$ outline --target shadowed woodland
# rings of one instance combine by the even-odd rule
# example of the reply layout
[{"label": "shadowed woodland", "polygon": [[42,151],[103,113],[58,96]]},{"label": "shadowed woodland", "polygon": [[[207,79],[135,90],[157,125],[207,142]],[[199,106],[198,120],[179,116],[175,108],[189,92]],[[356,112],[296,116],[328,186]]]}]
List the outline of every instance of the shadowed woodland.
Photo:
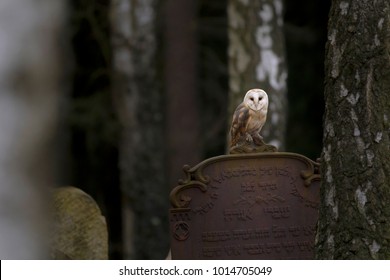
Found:
[{"label": "shadowed woodland", "polygon": [[[165,259],[169,250],[169,228],[168,224],[169,194],[183,176],[183,165],[193,166],[210,157],[226,154],[228,134],[233,112],[250,88],[261,88],[267,92],[269,99],[267,122],[261,131],[264,141],[283,151],[301,154],[313,160],[320,159],[321,183],[315,254],[317,259],[390,259],[390,160],[390,116],[390,3],[386,0],[315,0],[284,1],[280,0],[114,0],[52,1],[4,0],[0,5],[0,252],[3,259],[49,258],[48,241],[52,227],[49,195],[65,186],[73,186],[69,202],[84,201],[90,208],[72,209],[72,217],[93,217],[103,225],[102,241],[108,238],[108,246],[90,245],[91,249],[102,249],[109,259]],[[56,258],[74,258],[63,251]],[[82,225],[65,217],[73,227]]]},{"label": "shadowed woodland", "polygon": [[[110,44],[109,0],[87,1],[73,1],[69,15],[71,44],[74,61],[69,74],[72,84],[63,130],[65,135],[67,151],[64,155],[67,164],[62,164],[60,185],[74,185],[80,187],[96,199],[108,221],[110,241],[110,258],[119,259],[124,257],[162,259],[168,251],[167,222],[165,207],[169,207],[167,199],[169,191],[182,176],[181,168],[185,164],[195,164],[208,157],[225,154],[227,131],[231,116],[227,115],[228,97],[228,64],[227,1],[185,1],[167,5],[167,1],[161,1],[157,8],[157,34],[156,72],[160,102],[164,108],[162,135],[154,139],[164,154],[166,174],[178,174],[172,178],[166,178],[166,184],[159,186],[161,196],[148,201],[149,194],[131,194],[131,201],[123,200],[120,180],[118,140],[121,128],[113,101],[111,68],[113,51]],[[284,1],[284,31],[288,72],[287,86],[288,104],[287,112],[286,151],[301,153],[314,160],[320,156],[322,143],[323,83],[323,66],[327,19],[330,1]],[[189,66],[180,73],[172,73],[178,80],[168,77],[164,72],[176,59],[163,52],[169,41],[164,28],[168,28],[165,12],[178,19],[168,27],[173,28],[177,25],[190,25],[194,30],[185,47],[195,66]],[[140,237],[132,256],[127,256],[123,248],[126,237],[123,233],[123,203],[139,205],[140,219],[145,220],[135,230]],[[186,154],[170,159],[167,131],[174,131],[175,142],[186,150]],[[174,120],[188,119],[188,130],[175,130],[175,123],[166,121],[169,113]],[[154,160],[151,154],[141,177],[153,177],[147,166]],[[166,84],[182,82],[190,87],[183,91]],[[151,203],[159,203],[157,218],[149,215],[153,207]],[[154,223],[158,224],[154,233],[144,229]],[[168,102],[171,98],[179,101],[176,107],[169,107]],[[153,102],[145,89],[145,102]],[[180,36],[180,31],[173,31],[168,36]],[[172,65],[172,71],[180,71],[178,66]],[[188,14],[183,18],[177,16],[183,12]],[[140,129],[148,129],[140,123]],[[149,240],[156,237],[153,245]],[[182,9],[173,5],[186,6]],[[170,108],[175,112],[165,112]],[[193,139],[188,140],[188,132]],[[180,37],[171,39],[176,42]]]}]

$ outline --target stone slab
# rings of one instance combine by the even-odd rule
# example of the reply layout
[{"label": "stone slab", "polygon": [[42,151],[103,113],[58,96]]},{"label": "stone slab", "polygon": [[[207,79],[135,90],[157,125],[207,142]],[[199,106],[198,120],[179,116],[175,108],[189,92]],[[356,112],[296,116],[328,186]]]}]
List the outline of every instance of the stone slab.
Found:
[{"label": "stone slab", "polygon": [[170,194],[172,206],[170,210],[170,223],[172,259],[314,259],[314,239],[318,217],[320,177],[319,172],[319,164],[308,159],[302,155],[290,153],[259,153],[221,156],[208,159],[192,168],[185,165],[184,169],[186,176]]}]

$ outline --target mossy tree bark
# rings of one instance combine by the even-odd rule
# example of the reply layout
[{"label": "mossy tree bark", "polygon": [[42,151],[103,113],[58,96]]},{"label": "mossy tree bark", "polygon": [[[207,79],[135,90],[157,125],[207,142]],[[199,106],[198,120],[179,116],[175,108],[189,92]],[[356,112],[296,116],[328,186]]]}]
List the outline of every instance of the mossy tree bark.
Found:
[{"label": "mossy tree bark", "polygon": [[133,0],[113,0],[111,6],[112,41],[113,55],[113,93],[117,110],[122,126],[122,133],[120,147],[120,158],[121,186],[124,198],[123,213],[123,226],[125,249],[124,258],[149,259],[163,259],[168,251],[167,202],[168,192],[165,173],[163,141],[164,130],[163,110],[161,89],[157,81],[157,37],[156,33],[157,17],[156,7],[158,0],[137,1]]},{"label": "mossy tree bark", "polygon": [[283,30],[283,5],[281,0],[265,0],[259,1],[237,0],[230,0],[228,4],[228,17],[229,27],[228,31],[229,41],[229,93],[228,120],[230,125],[232,115],[237,105],[241,103],[246,92],[252,88],[260,88],[265,90],[269,97],[269,108],[267,122],[262,131],[262,135],[267,143],[277,146],[279,150],[283,150],[285,145],[285,140],[287,109],[287,89],[286,85],[287,71],[285,55],[285,50]]},{"label": "mossy tree bark", "polygon": [[320,259],[390,259],[390,126],[389,122],[390,116],[390,2],[386,0],[369,1],[365,0],[334,0],[331,8],[328,27],[328,40],[326,50],[325,73],[325,97],[324,136],[323,140],[321,205],[318,232],[316,243],[316,256]]}]

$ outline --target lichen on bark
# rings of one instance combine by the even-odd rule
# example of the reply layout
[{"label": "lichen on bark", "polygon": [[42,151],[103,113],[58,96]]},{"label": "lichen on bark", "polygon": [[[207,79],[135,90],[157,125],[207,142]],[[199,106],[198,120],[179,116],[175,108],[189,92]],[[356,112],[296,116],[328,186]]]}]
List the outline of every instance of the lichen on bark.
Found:
[{"label": "lichen on bark", "polygon": [[[388,259],[390,255],[390,176],[390,163],[388,157],[390,150],[389,124],[387,114],[390,103],[390,62],[389,58],[390,46],[390,27],[390,15],[390,4],[387,0],[371,1],[341,1],[337,0],[332,3],[329,20],[325,67],[325,106],[322,169],[321,205],[316,242],[316,257],[320,259]],[[335,215],[335,205],[337,205],[337,215]]]}]

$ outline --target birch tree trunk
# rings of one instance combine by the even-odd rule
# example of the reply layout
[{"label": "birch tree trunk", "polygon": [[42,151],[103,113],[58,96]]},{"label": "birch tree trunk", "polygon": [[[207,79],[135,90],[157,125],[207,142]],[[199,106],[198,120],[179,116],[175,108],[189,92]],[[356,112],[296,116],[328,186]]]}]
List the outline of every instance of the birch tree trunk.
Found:
[{"label": "birch tree trunk", "polygon": [[326,49],[325,74],[325,99],[324,136],[323,140],[321,204],[316,250],[318,259],[390,259],[390,125],[389,121],[390,117],[390,2],[386,0],[369,1],[365,0],[354,0],[348,1],[334,0],[331,8],[328,29],[328,40]]},{"label": "birch tree trunk", "polygon": [[119,151],[120,155],[121,186],[124,198],[123,226],[125,247],[124,252],[124,258],[151,259],[163,259],[168,251],[168,232],[167,226],[168,192],[166,185],[164,169],[163,116],[162,95],[157,81],[156,38],[156,23],[157,15],[156,10],[157,0],[138,1],[134,0],[113,0],[111,6],[112,43],[113,53],[113,67],[114,75],[113,80],[114,96],[119,117],[122,124],[122,135]]},{"label": "birch tree trunk", "polygon": [[239,0],[229,0],[228,7],[228,16],[229,28],[228,32],[229,40],[229,101],[228,114],[229,125],[234,111],[237,105],[241,103],[246,92],[252,88],[262,88],[269,94],[269,108],[267,122],[262,131],[262,135],[267,143],[277,146],[279,150],[283,150],[285,145],[285,140],[287,109],[287,89],[286,84],[287,72],[283,31],[283,5],[281,0],[263,0],[259,1]]},{"label": "birch tree trunk", "polygon": [[59,36],[63,23],[64,6],[62,1],[5,0],[0,2],[0,159],[0,259],[29,259],[48,258],[47,243],[48,199],[48,187],[53,184],[53,158],[52,139],[57,119],[59,94],[59,66],[64,64],[59,59]]}]

